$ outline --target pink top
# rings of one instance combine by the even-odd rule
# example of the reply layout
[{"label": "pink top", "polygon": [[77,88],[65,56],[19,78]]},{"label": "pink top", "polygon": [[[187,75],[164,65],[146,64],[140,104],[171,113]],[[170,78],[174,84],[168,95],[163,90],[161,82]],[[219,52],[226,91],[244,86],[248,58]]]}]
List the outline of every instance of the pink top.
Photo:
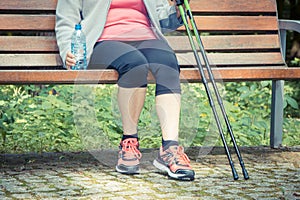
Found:
[{"label": "pink top", "polygon": [[107,40],[132,41],[153,39],[157,39],[156,38],[151,28],[151,24],[148,17],[146,9],[144,5],[143,0],[112,0],[109,12],[108,13],[107,20],[102,34],[98,41]]}]

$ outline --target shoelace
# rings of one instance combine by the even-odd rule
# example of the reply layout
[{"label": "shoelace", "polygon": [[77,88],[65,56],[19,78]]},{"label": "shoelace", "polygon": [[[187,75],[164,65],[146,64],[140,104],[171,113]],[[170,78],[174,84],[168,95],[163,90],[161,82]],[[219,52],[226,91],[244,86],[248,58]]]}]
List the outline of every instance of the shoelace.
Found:
[{"label": "shoelace", "polygon": [[129,152],[129,153],[133,153],[133,154],[136,158],[141,159],[142,155],[138,149],[137,146],[138,148],[138,142],[136,140],[132,139],[127,139],[122,142],[122,151]]},{"label": "shoelace", "polygon": [[189,167],[190,167],[190,160],[186,154],[184,152],[183,147],[179,146],[175,151],[172,151],[173,156],[169,159],[170,163],[177,163],[181,165],[185,165]]}]

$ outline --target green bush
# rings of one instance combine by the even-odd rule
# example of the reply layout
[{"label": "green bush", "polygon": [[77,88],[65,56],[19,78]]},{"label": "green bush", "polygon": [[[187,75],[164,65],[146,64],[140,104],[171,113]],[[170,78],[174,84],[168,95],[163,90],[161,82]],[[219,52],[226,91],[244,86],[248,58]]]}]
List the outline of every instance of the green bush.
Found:
[{"label": "green bush", "polygon": [[[62,95],[49,95],[47,91],[52,92],[51,88],[47,87],[41,90],[34,86],[3,86],[1,89],[2,96],[0,101],[1,109],[1,118],[0,125],[2,136],[2,152],[25,152],[58,151],[62,151],[66,149],[75,150],[79,148],[81,143],[75,130],[73,127],[72,110],[68,100],[70,96],[68,88],[61,87],[60,94]],[[37,90],[40,90],[37,94]]]},{"label": "green bush", "polygon": [[[0,87],[0,112],[1,152],[5,153],[69,151],[75,151],[117,147],[122,133],[120,116],[116,100],[117,89],[116,85],[99,85],[89,86],[85,85],[25,86],[13,86],[7,85]],[[266,80],[261,82],[247,82],[218,84],[222,95],[223,102],[229,118],[234,134],[239,145],[245,146],[262,145],[269,145],[270,120],[271,82]],[[180,123],[180,142],[185,146],[207,146],[222,145],[203,85],[195,82],[194,84],[182,84],[182,103]],[[299,115],[299,87],[297,82],[286,82],[285,87],[285,112],[283,145],[292,146],[300,144],[299,130],[300,126]],[[161,141],[161,136],[159,122],[157,118],[154,105],[155,101],[154,93],[155,89],[154,85],[149,85],[145,105],[140,118],[139,125],[140,145],[144,148],[160,147]],[[227,128],[222,124],[225,133]],[[226,138],[230,140],[227,133]]]}]

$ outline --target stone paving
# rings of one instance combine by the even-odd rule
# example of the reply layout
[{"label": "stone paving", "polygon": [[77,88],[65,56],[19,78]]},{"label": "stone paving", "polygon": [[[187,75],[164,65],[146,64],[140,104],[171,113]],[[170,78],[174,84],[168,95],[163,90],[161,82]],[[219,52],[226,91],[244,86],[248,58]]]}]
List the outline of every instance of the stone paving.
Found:
[{"label": "stone paving", "polygon": [[94,152],[66,153],[55,153],[8,155],[0,155],[0,200],[21,199],[109,199],[115,200],[138,199],[146,200],[151,199],[232,199],[300,199],[300,148],[271,149],[267,147],[245,147],[240,149],[250,177],[250,180],[244,180],[240,168],[239,163],[233,151],[232,156],[240,178],[237,182],[233,180],[227,158],[222,148],[207,149],[203,148],[188,148],[187,152],[196,173],[195,180],[191,182],[185,181],[178,181],[170,179],[164,174],[159,173],[151,164],[157,153],[157,149],[142,149],[143,156],[141,164],[142,171],[139,175],[129,176],[116,173],[114,169],[117,154],[115,150]]}]

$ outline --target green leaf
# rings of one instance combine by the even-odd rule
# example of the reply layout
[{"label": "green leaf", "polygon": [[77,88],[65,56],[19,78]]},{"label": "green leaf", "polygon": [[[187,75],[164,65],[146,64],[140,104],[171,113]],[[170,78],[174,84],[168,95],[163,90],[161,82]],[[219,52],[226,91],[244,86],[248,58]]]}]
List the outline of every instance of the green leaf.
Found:
[{"label": "green leaf", "polygon": [[299,106],[296,100],[291,97],[287,96],[285,97],[287,102],[292,108],[297,109],[299,108]]},{"label": "green leaf", "polygon": [[0,106],[3,106],[7,103],[5,101],[1,100],[0,102]]},{"label": "green leaf", "polygon": [[52,104],[50,102],[46,101],[42,103],[42,108],[48,110],[46,109],[51,109],[52,108]]},{"label": "green leaf", "polygon": [[248,92],[249,90],[250,89],[246,86],[243,86],[236,89],[240,92]]},{"label": "green leaf", "polygon": [[266,87],[270,85],[270,81],[261,81],[261,85],[262,87]]}]

